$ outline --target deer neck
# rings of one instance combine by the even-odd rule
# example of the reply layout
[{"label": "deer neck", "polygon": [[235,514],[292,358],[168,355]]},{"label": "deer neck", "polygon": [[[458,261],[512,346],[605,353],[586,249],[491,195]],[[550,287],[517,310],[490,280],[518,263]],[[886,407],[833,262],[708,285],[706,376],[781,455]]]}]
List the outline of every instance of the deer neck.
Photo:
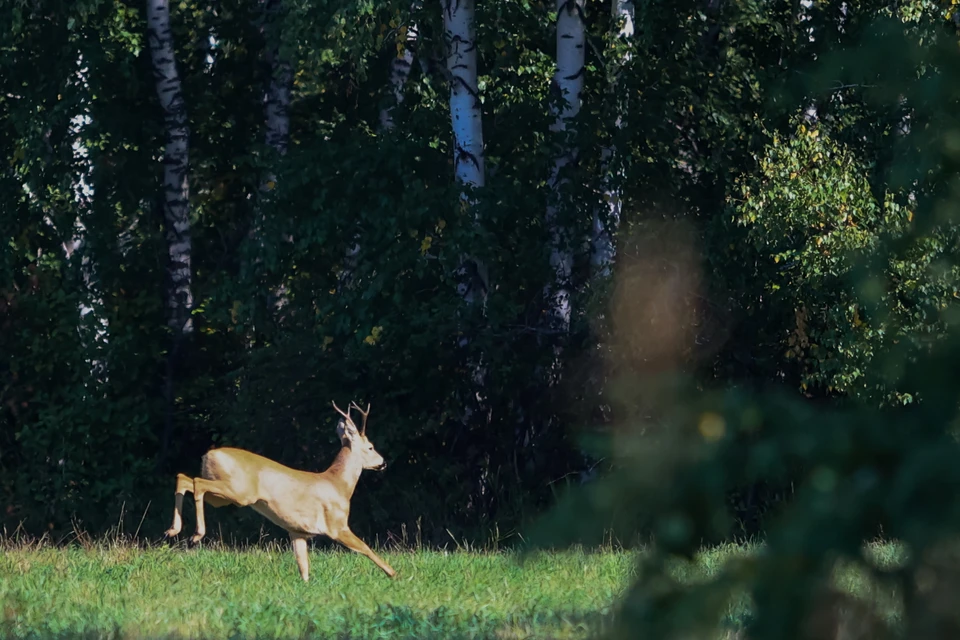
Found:
[{"label": "deer neck", "polygon": [[358,456],[354,454],[350,447],[344,446],[328,469],[325,474],[342,488],[344,497],[350,500],[363,470],[362,462]]}]

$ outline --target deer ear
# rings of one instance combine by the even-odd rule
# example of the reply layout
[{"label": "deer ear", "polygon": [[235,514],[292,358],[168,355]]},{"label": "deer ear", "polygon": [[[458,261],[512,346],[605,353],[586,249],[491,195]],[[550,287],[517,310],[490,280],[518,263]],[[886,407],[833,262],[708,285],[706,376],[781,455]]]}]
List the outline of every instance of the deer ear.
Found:
[{"label": "deer ear", "polygon": [[355,424],[350,419],[342,419],[338,422],[337,429],[338,437],[342,440],[346,438],[353,439],[359,435]]}]

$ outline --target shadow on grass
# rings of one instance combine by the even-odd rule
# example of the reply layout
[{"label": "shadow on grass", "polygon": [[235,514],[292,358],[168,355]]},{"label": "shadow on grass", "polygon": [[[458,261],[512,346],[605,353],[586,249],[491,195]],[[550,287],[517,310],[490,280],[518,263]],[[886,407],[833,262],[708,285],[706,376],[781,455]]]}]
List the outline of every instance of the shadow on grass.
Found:
[{"label": "shadow on grass", "polygon": [[317,620],[307,618],[268,621],[241,619],[226,622],[223,632],[213,634],[201,631],[195,634],[181,630],[173,633],[151,632],[127,625],[109,624],[93,625],[53,619],[46,620],[44,624],[30,628],[20,624],[8,608],[0,625],[0,638],[24,640],[94,640],[113,639],[136,640],[188,640],[255,639],[259,640],[354,639],[379,638],[428,640],[439,639],[461,640],[483,638],[506,640],[525,638],[552,639],[595,638],[612,628],[613,616],[606,612],[566,612],[548,611],[486,617],[479,613],[467,616],[460,614],[455,615],[443,606],[428,613],[404,606],[381,605],[373,612],[359,612]]}]

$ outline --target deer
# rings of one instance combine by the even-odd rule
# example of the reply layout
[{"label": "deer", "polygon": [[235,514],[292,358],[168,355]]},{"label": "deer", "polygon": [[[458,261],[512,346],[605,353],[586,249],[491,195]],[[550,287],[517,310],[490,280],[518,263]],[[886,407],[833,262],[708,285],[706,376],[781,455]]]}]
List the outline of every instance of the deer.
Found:
[{"label": "deer", "polygon": [[[204,503],[216,508],[227,505],[248,506],[288,532],[299,572],[304,582],[309,581],[308,541],[318,535],[323,535],[370,559],[392,579],[397,573],[349,529],[348,523],[351,499],[362,471],[366,469],[382,471],[388,465],[365,435],[370,404],[365,411],[352,401],[345,413],[332,401],[333,408],[342,416],[337,425],[337,431],[342,447],[332,464],[323,472],[315,473],[294,469],[244,449],[225,447],[211,449],[201,457],[201,475],[193,479],[180,472],[176,478],[175,507],[172,525],[164,534],[165,539],[173,539],[181,532],[183,499],[187,492],[193,493],[196,509],[196,532],[190,539],[191,544],[199,543],[206,534]],[[358,430],[350,414],[353,408],[363,415],[362,428]]]}]

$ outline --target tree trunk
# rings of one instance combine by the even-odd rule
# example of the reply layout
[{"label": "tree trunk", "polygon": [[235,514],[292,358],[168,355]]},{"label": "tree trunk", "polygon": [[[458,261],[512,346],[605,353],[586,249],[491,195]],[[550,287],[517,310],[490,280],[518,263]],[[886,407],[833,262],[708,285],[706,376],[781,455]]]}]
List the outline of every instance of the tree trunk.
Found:
[{"label": "tree trunk", "polygon": [[168,0],[147,0],[148,39],[158,98],[163,109],[166,138],[164,153],[163,200],[163,214],[168,254],[168,289],[167,294],[168,322],[177,339],[192,332],[191,311],[193,305],[192,288],[188,169],[189,133],[186,105],[183,96],[175,59]]},{"label": "tree trunk", "polygon": [[[414,52],[418,37],[418,29],[416,23],[412,22],[402,30],[406,32],[401,32],[402,41],[398,40],[396,55],[391,59],[389,80],[394,102],[383,107],[380,113],[380,124],[382,132],[392,130],[394,126],[393,115],[393,109],[403,101],[404,97],[403,91],[410,73],[414,59]],[[412,13],[416,11],[417,6],[416,2],[411,8]]]},{"label": "tree trunk", "polygon": [[[461,195],[464,210],[469,211],[474,208],[473,189],[483,187],[485,182],[481,108],[478,91],[477,56],[475,34],[475,0],[443,0],[444,35],[447,47],[447,76],[450,83],[450,108],[454,145],[453,156],[455,179],[463,188]],[[485,308],[489,285],[485,265],[474,256],[462,256],[460,266],[457,271],[458,292],[468,306]],[[461,399],[462,412],[458,429],[469,430],[475,414],[489,420],[490,416],[485,397],[486,369],[482,357],[467,356],[472,386],[470,393]],[[468,506],[481,514],[488,504],[489,486],[489,459],[482,456],[466,461],[474,471],[472,479],[474,490]],[[470,345],[471,336],[465,330],[458,342],[459,348],[466,350]]]},{"label": "tree trunk", "polygon": [[[281,157],[286,154],[289,141],[289,113],[293,76],[291,64],[280,56],[280,36],[279,29],[274,21],[282,6],[282,0],[262,0],[265,24],[264,29],[267,40],[266,58],[271,74],[265,97],[266,144],[272,147]],[[270,182],[275,179],[272,172],[268,175],[266,187],[271,188]]]},{"label": "tree trunk", "polygon": [[163,109],[166,138],[163,163],[164,167],[163,192],[159,203],[162,210],[168,252],[167,291],[168,324],[173,332],[172,344],[166,360],[164,389],[165,401],[165,422],[157,464],[160,469],[166,459],[173,432],[176,369],[184,338],[192,333],[191,311],[193,306],[192,287],[188,168],[189,134],[186,106],[176,65],[172,35],[168,0],[147,0],[148,40],[159,101]]},{"label": "tree trunk", "polygon": [[569,329],[571,320],[570,281],[573,258],[571,233],[568,226],[558,219],[558,208],[564,201],[562,193],[566,179],[562,174],[565,167],[576,162],[578,153],[574,138],[574,121],[580,110],[585,68],[585,33],[583,17],[584,0],[557,0],[557,67],[552,83],[554,124],[550,128],[558,138],[558,145],[549,181],[552,202],[547,207],[546,220],[551,242],[550,264],[553,270],[553,281],[544,292],[549,305],[548,316],[552,328],[564,332]]},{"label": "tree trunk", "polygon": [[[276,22],[277,16],[282,11],[282,0],[260,0],[262,9],[263,26],[262,31],[266,40],[266,61],[271,75],[264,95],[265,143],[276,152],[276,157],[286,156],[289,142],[289,111],[293,79],[293,71],[290,62],[280,57],[280,29]],[[260,185],[261,197],[256,209],[253,233],[258,252],[256,262],[260,263],[264,240],[263,236],[264,216],[262,202],[266,195],[276,187],[277,175],[272,169],[268,169]],[[287,305],[287,288],[282,284],[269,294],[268,306],[278,311]]]},{"label": "tree trunk", "polygon": [[[475,36],[475,9],[474,0],[443,0],[443,14],[445,37],[447,48],[447,70],[451,86],[450,103],[451,120],[454,139],[454,171],[456,180],[466,187],[462,196],[465,202],[471,202],[470,190],[484,186],[485,182],[481,107],[478,90],[477,54]],[[485,265],[475,258],[466,258],[460,270],[459,293],[468,304],[485,303],[489,285]]]},{"label": "tree trunk", "polygon": [[[418,37],[418,29],[416,23],[411,22],[409,26],[404,27],[403,40],[398,40],[396,55],[391,59],[390,66],[389,81],[394,103],[386,105],[381,109],[379,119],[381,132],[388,132],[394,128],[393,109],[402,102],[404,97],[404,88],[409,77],[414,59],[414,52]],[[359,237],[359,229],[353,234],[353,241],[348,247],[344,256],[344,266],[340,281],[340,287],[351,286],[361,249]],[[419,4],[415,2],[411,7],[411,13],[415,13]]]},{"label": "tree trunk", "polygon": [[[622,172],[616,170],[617,155],[615,143],[602,150],[601,165],[603,176],[603,191],[606,208],[605,216],[599,210],[595,212],[593,218],[590,254],[590,260],[594,278],[608,278],[616,256],[615,236],[620,224],[622,203],[620,184],[622,180]],[[612,5],[613,18],[618,38],[627,41],[631,40],[634,34],[634,4],[632,0],[613,0]],[[626,112],[626,100],[620,100],[618,83],[614,80],[611,90],[614,96],[615,113],[615,127],[618,131],[624,127],[624,116]],[[619,67],[630,61],[630,54],[628,50],[615,63],[618,68],[615,72],[614,79],[619,74]]]}]

